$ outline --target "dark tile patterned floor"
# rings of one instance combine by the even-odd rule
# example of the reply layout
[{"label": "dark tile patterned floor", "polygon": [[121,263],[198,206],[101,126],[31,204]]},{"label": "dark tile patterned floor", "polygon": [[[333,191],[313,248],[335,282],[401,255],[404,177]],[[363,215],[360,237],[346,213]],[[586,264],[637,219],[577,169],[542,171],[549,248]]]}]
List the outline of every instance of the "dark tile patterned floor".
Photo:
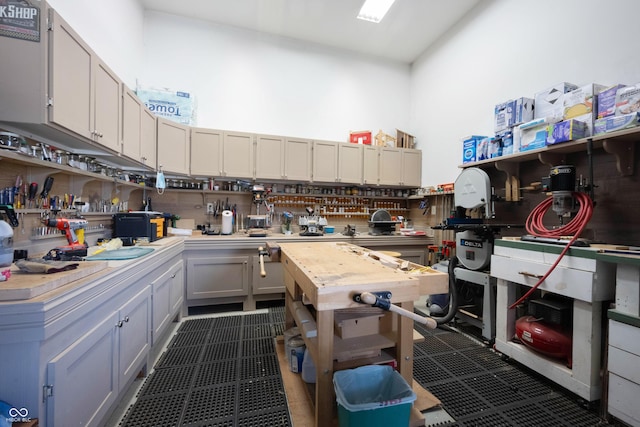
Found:
[{"label": "dark tile patterned floor", "polygon": [[[284,307],[275,306],[262,313],[186,320],[182,323],[141,388],[136,399],[119,424],[123,427],[216,426],[242,427],[255,426],[292,426],[273,339],[284,332]],[[427,426],[609,426],[590,409],[582,406],[576,398],[554,384],[519,365],[503,361],[499,355],[479,342],[448,328],[428,330],[416,324],[416,329],[425,337],[425,341],[414,345],[414,379],[441,400],[443,409],[454,421],[438,422]]]}]

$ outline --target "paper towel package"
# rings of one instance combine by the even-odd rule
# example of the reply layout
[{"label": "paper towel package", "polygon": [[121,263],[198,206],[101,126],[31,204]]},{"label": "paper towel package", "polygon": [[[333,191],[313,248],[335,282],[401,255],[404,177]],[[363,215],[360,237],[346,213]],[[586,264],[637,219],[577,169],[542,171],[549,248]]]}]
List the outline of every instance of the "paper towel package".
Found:
[{"label": "paper towel package", "polygon": [[614,115],[616,111],[616,96],[618,91],[626,87],[625,85],[619,84],[608,88],[600,92],[597,96],[597,107],[596,118],[598,119]]},{"label": "paper towel package", "polygon": [[632,86],[628,86],[620,89],[616,92],[616,98],[615,102],[616,106],[615,115],[624,115],[640,111],[640,83]]},{"label": "paper towel package", "polygon": [[594,123],[594,135],[615,131],[638,126],[640,125],[640,112],[633,113],[619,116],[611,116],[601,119],[597,119]]},{"label": "paper towel package", "polygon": [[587,127],[586,123],[573,119],[568,120],[552,124],[548,126],[547,137],[547,145],[552,145],[563,142],[583,138],[585,137],[587,131]]}]

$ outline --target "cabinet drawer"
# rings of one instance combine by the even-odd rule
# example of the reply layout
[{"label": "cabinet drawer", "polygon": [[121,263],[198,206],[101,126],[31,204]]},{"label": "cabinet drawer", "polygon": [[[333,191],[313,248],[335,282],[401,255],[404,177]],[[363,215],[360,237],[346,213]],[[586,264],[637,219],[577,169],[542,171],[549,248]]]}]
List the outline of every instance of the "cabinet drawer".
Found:
[{"label": "cabinet drawer", "polygon": [[[640,328],[635,327],[630,325],[613,320],[609,320],[609,345],[615,347],[633,354],[640,358]],[[640,366],[639,364],[635,366]]]},{"label": "cabinet drawer", "polygon": [[608,367],[609,372],[634,382],[635,383],[640,384],[640,371],[637,366],[640,366],[640,356],[636,355],[613,346],[609,346]]},{"label": "cabinet drawer", "polygon": [[[539,289],[588,302],[601,301],[614,298],[615,283],[610,283],[606,286],[596,286],[595,273],[588,271],[558,266],[541,285]],[[491,276],[531,287],[548,271],[550,265],[506,257],[493,254],[491,262]]]},{"label": "cabinet drawer", "polygon": [[640,407],[638,404],[638,397],[640,394],[640,385],[610,372],[609,379],[608,412],[614,416],[632,425],[638,425],[640,422]]}]

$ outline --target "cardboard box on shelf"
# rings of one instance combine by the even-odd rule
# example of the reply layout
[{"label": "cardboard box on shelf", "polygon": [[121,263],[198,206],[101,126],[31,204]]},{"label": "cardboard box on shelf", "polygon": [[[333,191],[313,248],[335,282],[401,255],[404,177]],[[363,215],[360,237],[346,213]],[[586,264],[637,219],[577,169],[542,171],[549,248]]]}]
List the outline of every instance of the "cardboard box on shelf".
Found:
[{"label": "cardboard box on shelf", "polygon": [[489,157],[489,146],[494,137],[486,137],[476,142],[476,160],[478,161],[487,160]]},{"label": "cardboard box on shelf", "polygon": [[513,126],[517,125],[531,121],[534,117],[534,99],[530,98],[522,97],[514,100],[514,121]]},{"label": "cardboard box on shelf", "polygon": [[502,155],[505,156],[505,155],[514,154],[513,134],[512,130],[497,134],[495,138],[500,141]]},{"label": "cardboard box on shelf", "polygon": [[507,130],[514,126],[515,116],[515,100],[510,100],[505,102],[495,105],[494,112],[494,132],[496,133]]},{"label": "cardboard box on shelf", "polygon": [[463,141],[463,150],[462,148],[463,156],[463,164],[470,163],[477,161],[476,148],[478,142],[487,136],[472,135],[464,138]]},{"label": "cardboard box on shelf", "polygon": [[547,145],[553,145],[559,143],[586,137],[587,127],[586,123],[573,119],[568,120],[548,125],[547,140]]},{"label": "cardboard box on shelf", "polygon": [[597,111],[597,99],[597,95],[601,92],[606,89],[606,86],[597,84],[589,84],[580,87],[564,95],[564,108],[563,119],[570,119],[585,115],[590,112],[594,118]]},{"label": "cardboard box on shelf", "polygon": [[514,133],[514,145],[519,147],[518,152],[526,151],[544,147],[546,146],[547,132],[547,128],[549,124],[546,119],[536,119],[516,127],[516,131]]},{"label": "cardboard box on shelf", "polygon": [[534,96],[534,119],[544,118],[548,118],[550,122],[561,120],[564,110],[564,94],[578,88],[578,86],[574,84],[566,82],[560,82],[548,88],[536,93]]},{"label": "cardboard box on shelf", "polygon": [[371,137],[372,135],[371,131],[360,131],[356,132],[350,132],[349,140],[351,143],[371,145],[371,141],[372,141]]},{"label": "cardboard box on shelf", "polygon": [[640,112],[635,112],[630,114],[615,116],[611,116],[595,120],[594,125],[593,134],[596,135],[638,126],[640,125]]},{"label": "cardboard box on shelf", "polygon": [[415,148],[415,137],[403,131],[396,129],[397,133],[396,142],[396,146],[399,148],[407,148],[411,149]]},{"label": "cardboard box on shelf", "polygon": [[615,115],[624,115],[640,111],[640,83],[619,89],[616,93],[615,105],[616,103]]},{"label": "cardboard box on shelf", "polygon": [[600,92],[597,96],[597,105],[596,118],[598,119],[610,116],[615,115],[616,111],[616,98],[618,90],[625,88],[626,86],[621,84],[617,84],[606,89]]}]

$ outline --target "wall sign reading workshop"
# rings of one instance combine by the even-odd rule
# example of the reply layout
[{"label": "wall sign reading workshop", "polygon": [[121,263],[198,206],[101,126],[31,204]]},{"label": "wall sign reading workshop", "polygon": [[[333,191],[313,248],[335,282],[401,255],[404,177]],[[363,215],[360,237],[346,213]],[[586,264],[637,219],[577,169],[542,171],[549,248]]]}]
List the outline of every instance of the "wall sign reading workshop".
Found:
[{"label": "wall sign reading workshop", "polygon": [[162,89],[138,87],[136,93],[140,100],[157,116],[169,119],[182,124],[191,126],[195,126],[195,112],[194,97],[188,92],[173,91],[166,89]]},{"label": "wall sign reading workshop", "polygon": [[34,5],[40,4],[40,0],[0,0],[0,36],[38,42],[40,41],[40,8]]}]

